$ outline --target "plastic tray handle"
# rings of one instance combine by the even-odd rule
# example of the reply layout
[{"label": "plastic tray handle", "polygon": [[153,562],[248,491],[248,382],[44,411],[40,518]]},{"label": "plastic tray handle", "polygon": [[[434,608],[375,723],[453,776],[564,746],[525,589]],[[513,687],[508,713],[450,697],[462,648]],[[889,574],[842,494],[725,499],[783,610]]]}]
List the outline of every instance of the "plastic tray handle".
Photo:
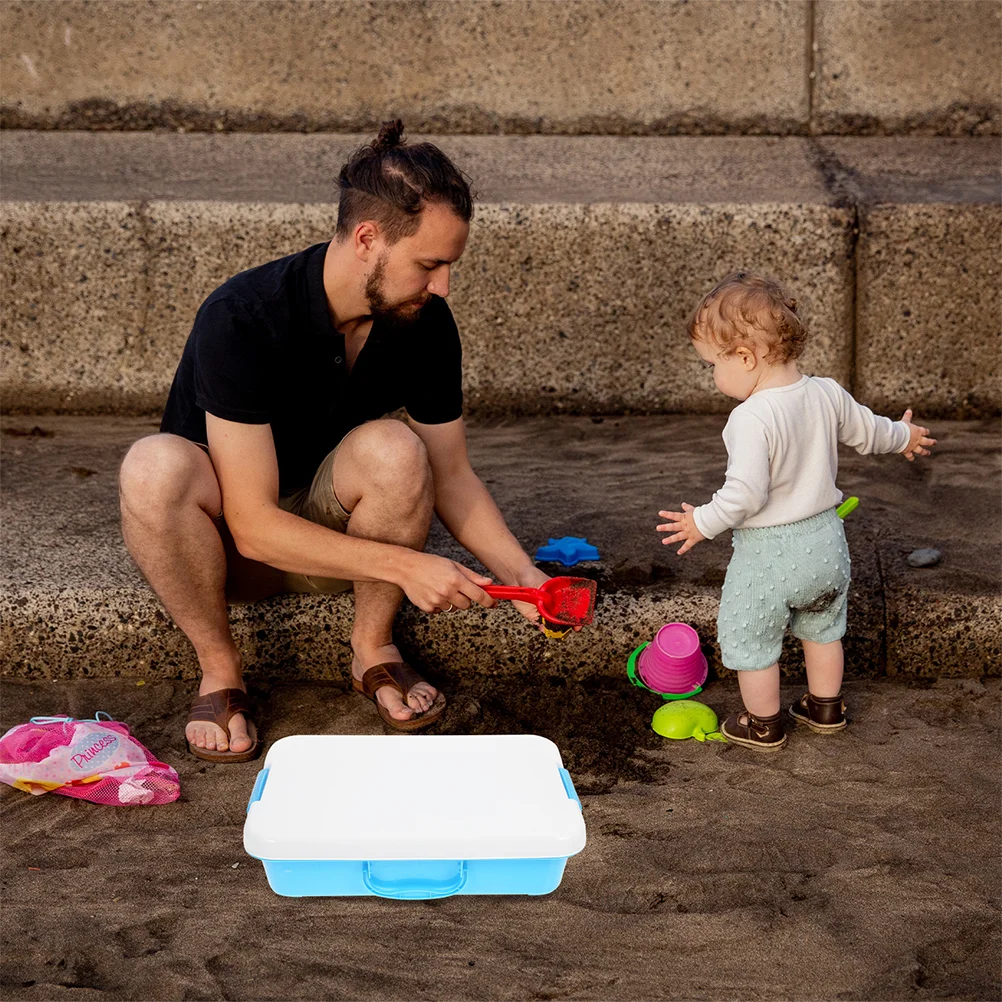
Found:
[{"label": "plastic tray handle", "polygon": [[264,787],[268,777],[269,768],[265,767],[257,775],[247,806],[247,813],[255,802],[261,799]]},{"label": "plastic tray handle", "polygon": [[558,767],[561,780],[567,794],[568,798],[573,800],[581,811],[582,805],[579,797],[577,794],[569,773],[564,767]]},{"label": "plastic tray handle", "polygon": [[370,860],[364,863],[362,872],[363,882],[372,893],[382,897],[400,899],[431,899],[445,897],[458,893],[467,881],[467,869],[465,860],[455,861],[456,874],[443,880],[436,880],[419,877],[406,877],[390,878],[377,876],[374,872],[374,864]]}]

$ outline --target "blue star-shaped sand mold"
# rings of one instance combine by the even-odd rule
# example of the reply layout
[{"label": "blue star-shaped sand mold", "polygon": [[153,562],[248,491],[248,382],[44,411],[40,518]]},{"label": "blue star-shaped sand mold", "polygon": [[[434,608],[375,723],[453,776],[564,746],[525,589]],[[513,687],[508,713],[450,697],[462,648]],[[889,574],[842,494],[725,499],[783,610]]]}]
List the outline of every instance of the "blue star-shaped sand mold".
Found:
[{"label": "blue star-shaped sand mold", "polygon": [[594,561],[600,559],[599,552],[596,547],[588,543],[586,538],[571,537],[567,536],[557,539],[549,538],[548,545],[540,546],[537,550],[535,556],[536,561],[551,562],[558,562],[567,567],[571,567],[582,561]]}]

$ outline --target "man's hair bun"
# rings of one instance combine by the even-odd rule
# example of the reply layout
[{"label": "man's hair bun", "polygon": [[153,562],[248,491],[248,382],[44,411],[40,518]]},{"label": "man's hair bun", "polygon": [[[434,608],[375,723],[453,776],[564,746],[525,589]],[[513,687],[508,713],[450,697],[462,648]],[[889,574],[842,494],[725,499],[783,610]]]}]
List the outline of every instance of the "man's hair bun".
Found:
[{"label": "man's hair bun", "polygon": [[379,152],[384,152],[402,145],[402,138],[405,126],[400,118],[382,123],[377,137],[372,144],[372,150]]},{"label": "man's hair bun", "polygon": [[403,141],[404,125],[400,118],[383,122],[375,139],[354,151],[338,174],[339,204],[336,235],[339,240],[345,238],[361,220],[376,221],[390,244],[417,231],[424,206],[431,202],[438,202],[449,208],[462,220],[468,223],[472,218],[474,197],[467,179],[440,149],[427,142],[408,144]]}]

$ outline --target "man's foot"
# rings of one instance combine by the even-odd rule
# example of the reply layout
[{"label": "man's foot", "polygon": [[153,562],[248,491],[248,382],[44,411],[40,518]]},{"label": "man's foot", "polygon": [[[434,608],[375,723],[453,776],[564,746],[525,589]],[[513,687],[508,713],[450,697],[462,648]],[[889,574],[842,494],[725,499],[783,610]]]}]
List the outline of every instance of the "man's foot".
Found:
[{"label": "man's foot", "polygon": [[[426,711],[433,705],[439,691],[426,681],[421,681],[410,688],[405,699],[394,687],[388,685],[380,687],[376,692],[376,699],[395,720],[405,722]],[[368,668],[385,663],[402,662],[403,658],[394,644],[355,650],[352,662],[352,675],[359,683]]]},{"label": "man's foot", "polygon": [[[248,751],[252,747],[253,741],[248,732],[248,725],[244,713],[233,714],[229,721],[229,736],[223,728],[211,722],[203,720],[189,721],[185,730],[186,739],[192,746],[209,751],[229,751],[238,754]],[[230,688],[246,690],[239,672],[235,675],[203,675],[198,694],[203,695],[223,689]]]}]

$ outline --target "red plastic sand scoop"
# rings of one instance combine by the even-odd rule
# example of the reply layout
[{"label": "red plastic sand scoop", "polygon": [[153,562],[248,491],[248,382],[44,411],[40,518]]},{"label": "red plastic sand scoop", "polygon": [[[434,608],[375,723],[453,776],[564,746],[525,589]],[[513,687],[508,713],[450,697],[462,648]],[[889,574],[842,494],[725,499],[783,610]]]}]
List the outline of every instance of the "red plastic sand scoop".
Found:
[{"label": "red plastic sand scoop", "polygon": [[488,585],[483,590],[493,598],[528,602],[536,605],[546,621],[557,624],[571,626],[582,626],[592,623],[597,590],[596,582],[592,579],[568,577],[553,577],[538,588],[529,588]]}]

